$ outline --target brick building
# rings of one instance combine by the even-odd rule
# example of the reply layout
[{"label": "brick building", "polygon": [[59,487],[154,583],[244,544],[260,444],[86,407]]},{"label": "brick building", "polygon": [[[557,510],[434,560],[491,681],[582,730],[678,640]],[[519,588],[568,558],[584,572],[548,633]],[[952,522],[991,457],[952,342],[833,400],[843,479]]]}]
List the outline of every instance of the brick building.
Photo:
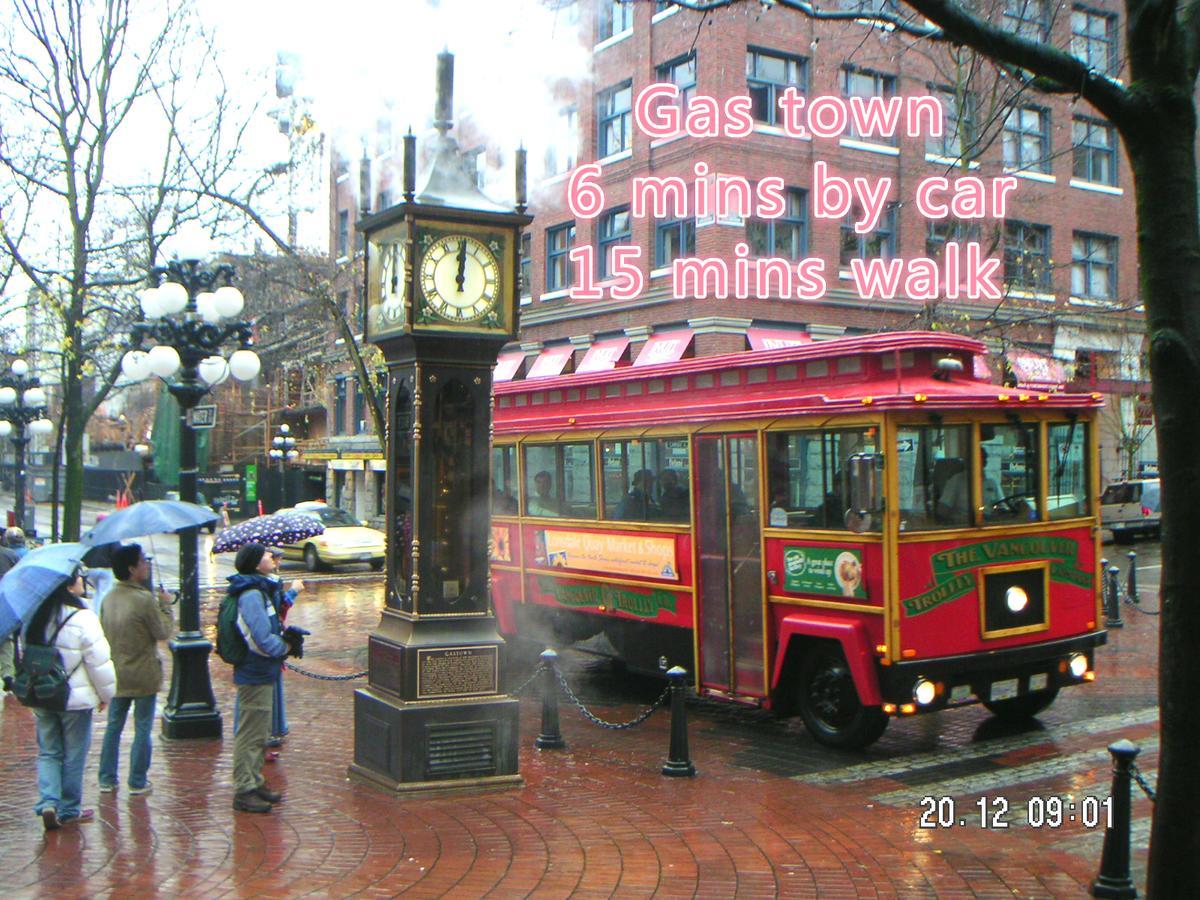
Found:
[{"label": "brick building", "polygon": [[[966,51],[936,47],[862,20],[819,22],[769,4],[745,3],[703,15],[668,3],[583,0],[556,6],[591,52],[591,78],[546,86],[558,127],[550,146],[530,148],[530,211],[536,218],[522,241],[522,342],[504,352],[496,378],[525,378],[632,363],[643,353],[694,356],[740,351],[778,340],[807,341],[900,328],[949,328],[982,337],[996,350],[996,375],[1026,383],[1105,391],[1111,399],[1101,432],[1103,478],[1156,456],[1144,398],[1147,388],[1138,298],[1132,176],[1113,129],[1082,101],[1021,90]],[[906,295],[863,299],[850,275],[855,260],[941,258],[947,241],[978,241],[986,256],[1002,259],[1003,295],[999,300],[948,300],[944,286],[931,298]],[[945,112],[943,134],[887,137],[850,126],[839,138],[798,138],[786,132],[777,102],[790,87],[806,98],[938,97]],[[1119,79],[1123,70],[1119,6],[1111,1],[1056,8],[1045,0],[997,0],[992,16],[999,24],[1068,48]],[[774,283],[765,297],[674,295],[671,265],[681,256],[721,260],[732,270],[740,258],[820,259],[827,287],[816,300],[798,300]],[[748,97],[752,128],[746,137],[648,137],[635,125],[634,104],[640,90],[657,81],[677,85],[682,110],[696,109],[697,97]],[[1015,179],[1004,218],[931,220],[917,210],[915,187],[929,176]],[[358,186],[348,164],[334,175],[332,242],[346,264],[353,262],[353,224],[359,209],[387,205],[399,159],[387,153],[359,165]],[[820,161],[842,178],[892,179],[876,227],[860,235],[851,217],[820,217],[814,205],[814,166]],[[568,295],[577,275],[569,251],[591,246],[603,287],[610,248],[636,246],[644,288],[631,300],[574,300]],[[706,193],[698,164],[710,175],[744,175],[752,189],[772,175],[782,179],[783,216],[695,214],[698,194]],[[687,187],[687,209],[661,217],[632,215],[634,178],[678,176]],[[573,215],[565,198],[570,171],[583,163],[600,163],[604,210],[591,220]],[[842,0],[843,10],[863,9],[871,0]],[[485,146],[475,161],[498,160]],[[349,305],[360,282],[345,286]]]}]

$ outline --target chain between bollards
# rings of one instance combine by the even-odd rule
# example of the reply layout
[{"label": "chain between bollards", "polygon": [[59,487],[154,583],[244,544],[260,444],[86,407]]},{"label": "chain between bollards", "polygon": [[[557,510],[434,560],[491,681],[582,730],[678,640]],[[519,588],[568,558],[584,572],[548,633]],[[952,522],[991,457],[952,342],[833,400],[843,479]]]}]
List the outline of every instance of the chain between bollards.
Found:
[{"label": "chain between bollards", "polygon": [[698,774],[689,756],[685,698],[687,671],[681,667],[675,665],[666,674],[670,680],[671,702],[671,714],[670,743],[668,759],[661,770],[664,775],[675,777],[690,777]]},{"label": "chain between bollards", "polygon": [[1141,750],[1128,740],[1123,739],[1112,744],[1108,748],[1113,760],[1113,777],[1111,791],[1113,810],[1112,824],[1105,831],[1100,871],[1091,888],[1091,894],[1095,897],[1114,898],[1136,898],[1138,895],[1130,874],[1131,788],[1131,771],[1136,757]]}]

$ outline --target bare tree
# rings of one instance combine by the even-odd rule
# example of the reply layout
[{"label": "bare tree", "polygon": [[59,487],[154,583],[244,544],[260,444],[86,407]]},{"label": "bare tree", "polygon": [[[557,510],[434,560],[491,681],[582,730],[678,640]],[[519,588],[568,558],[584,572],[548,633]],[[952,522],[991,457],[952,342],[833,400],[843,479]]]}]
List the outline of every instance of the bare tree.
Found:
[{"label": "bare tree", "polygon": [[[1160,659],[1161,742],[1158,799],[1154,808],[1147,890],[1151,896],[1200,896],[1200,830],[1195,825],[1195,810],[1200,807],[1200,773],[1190,759],[1200,735],[1200,725],[1189,704],[1200,684],[1200,656],[1192,648],[1200,629],[1200,570],[1190,563],[1200,525],[1200,422],[1194,411],[1195,385],[1200,382],[1200,210],[1197,197],[1196,92],[1200,61],[1200,4],[1175,0],[1125,0],[1125,47],[1129,75],[1122,81],[1064,49],[1009,30],[953,0],[905,0],[899,12],[884,4],[865,4],[852,11],[825,11],[804,0],[776,0],[777,5],[816,19],[870,19],[906,35],[948,45],[970,47],[991,59],[1006,76],[1036,91],[1082,97],[1110,122],[1121,136],[1134,173],[1141,286],[1150,348],[1149,357],[1163,491],[1163,554]],[[738,5],[743,0],[676,0],[678,5],[699,11]]]}]

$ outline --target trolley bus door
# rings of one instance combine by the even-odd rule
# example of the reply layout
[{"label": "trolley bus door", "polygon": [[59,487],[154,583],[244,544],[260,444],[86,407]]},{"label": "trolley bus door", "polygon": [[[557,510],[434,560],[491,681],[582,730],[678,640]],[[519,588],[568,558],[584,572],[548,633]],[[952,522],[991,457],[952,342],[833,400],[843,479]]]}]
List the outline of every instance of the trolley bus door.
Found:
[{"label": "trolley bus door", "polygon": [[762,697],[765,691],[763,661],[763,610],[760,549],[758,442],[756,435],[697,435],[696,444],[697,537],[699,561],[697,597],[697,626],[699,630],[699,667],[701,688],[718,691]]}]

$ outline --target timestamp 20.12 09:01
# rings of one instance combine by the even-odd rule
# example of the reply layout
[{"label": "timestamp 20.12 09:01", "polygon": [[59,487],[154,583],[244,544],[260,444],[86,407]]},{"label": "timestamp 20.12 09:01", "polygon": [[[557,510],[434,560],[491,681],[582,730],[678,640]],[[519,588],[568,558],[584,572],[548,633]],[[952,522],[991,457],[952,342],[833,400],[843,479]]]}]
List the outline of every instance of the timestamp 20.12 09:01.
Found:
[{"label": "timestamp 20.12 09:01", "polygon": [[1112,798],[1087,796],[1076,798],[1052,795],[1044,797],[1034,795],[1023,801],[1011,802],[1003,796],[984,796],[961,807],[953,796],[924,796],[920,801],[921,812],[918,827],[925,829],[951,828],[972,825],[987,829],[1005,829],[1023,819],[1032,828],[1058,828],[1064,825],[1079,822],[1084,828],[1111,827],[1113,819]]}]

